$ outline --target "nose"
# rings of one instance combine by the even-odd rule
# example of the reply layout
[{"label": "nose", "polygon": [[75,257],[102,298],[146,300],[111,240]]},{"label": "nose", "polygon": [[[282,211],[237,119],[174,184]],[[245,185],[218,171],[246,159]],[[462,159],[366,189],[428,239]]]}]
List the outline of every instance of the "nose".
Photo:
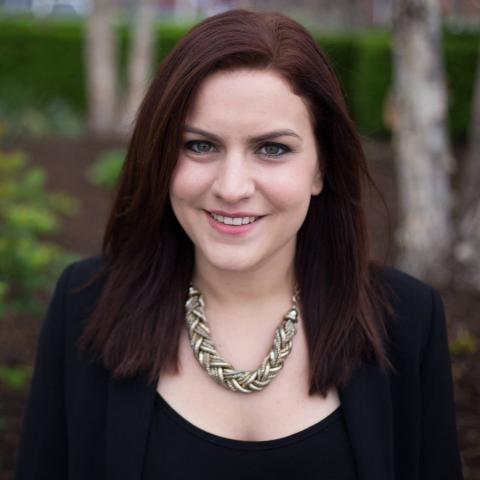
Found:
[{"label": "nose", "polygon": [[233,153],[225,156],[219,164],[216,176],[212,186],[212,191],[215,196],[229,203],[235,203],[252,196],[255,190],[255,182],[250,170],[247,157],[243,154],[239,153]]}]

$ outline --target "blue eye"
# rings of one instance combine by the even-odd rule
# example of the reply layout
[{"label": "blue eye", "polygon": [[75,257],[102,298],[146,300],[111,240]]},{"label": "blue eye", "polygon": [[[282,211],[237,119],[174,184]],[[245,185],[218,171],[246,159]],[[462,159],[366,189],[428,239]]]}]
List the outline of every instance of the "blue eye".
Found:
[{"label": "blue eye", "polygon": [[[290,148],[285,145],[276,143],[265,143],[261,148],[261,149],[265,148],[266,149],[264,154],[267,156],[272,157],[278,157],[282,155],[291,151]],[[280,150],[278,149],[282,150],[284,151],[278,151]]]},{"label": "blue eye", "polygon": [[[277,143],[268,142],[263,144],[259,149],[259,151],[263,150],[262,154],[268,157],[279,157],[287,153],[291,152],[291,149],[285,145]],[[185,148],[196,154],[207,154],[213,151],[214,146],[211,142],[203,140],[192,140],[185,143]]]},{"label": "blue eye", "polygon": [[210,147],[214,146],[209,142],[208,141],[196,140],[186,142],[185,147],[195,153],[200,154],[204,153],[208,153],[211,152]]}]

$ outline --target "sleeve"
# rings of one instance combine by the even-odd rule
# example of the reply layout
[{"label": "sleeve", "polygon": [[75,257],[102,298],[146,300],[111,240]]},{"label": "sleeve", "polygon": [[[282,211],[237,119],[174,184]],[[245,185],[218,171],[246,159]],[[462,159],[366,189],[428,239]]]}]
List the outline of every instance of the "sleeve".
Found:
[{"label": "sleeve", "polygon": [[24,413],[23,426],[19,448],[16,455],[15,480],[38,480],[42,479],[55,480],[66,480],[68,476],[68,443],[66,427],[64,395],[64,334],[65,308],[68,283],[73,264],[64,270],[57,282],[56,287],[40,332],[33,376],[28,399]]},{"label": "sleeve", "polygon": [[429,335],[426,344],[421,367],[421,445],[419,471],[419,478],[423,480],[462,480],[463,476],[457,436],[452,375],[444,307],[443,302],[438,292],[432,288],[432,315]]}]

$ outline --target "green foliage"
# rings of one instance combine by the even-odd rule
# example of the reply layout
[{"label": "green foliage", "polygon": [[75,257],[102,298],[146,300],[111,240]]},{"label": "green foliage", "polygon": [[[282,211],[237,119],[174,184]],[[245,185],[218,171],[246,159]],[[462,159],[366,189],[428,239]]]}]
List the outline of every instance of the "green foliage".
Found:
[{"label": "green foliage", "polygon": [[353,117],[364,134],[371,135],[384,135],[389,132],[383,120],[384,105],[392,83],[392,73],[391,40],[390,35],[384,32],[373,32],[359,36],[355,45],[356,54],[352,69],[353,84],[351,86],[350,98]]},{"label": "green foliage", "polygon": [[156,64],[160,64],[167,55],[173,48],[182,36],[184,36],[193,25],[194,24],[180,24],[162,23],[157,26],[157,41]]},{"label": "green foliage", "polygon": [[[383,116],[385,102],[389,93],[393,80],[392,49],[392,41],[390,33],[382,31],[369,31],[363,33],[340,36],[317,37],[320,45],[325,44],[325,49],[335,67],[345,91],[346,98],[355,121],[363,134],[378,136],[389,135],[389,129],[385,124]],[[478,33],[467,33],[457,34],[446,31],[443,38],[443,51],[449,99],[449,131],[455,141],[464,140],[470,126],[472,101],[476,69],[479,54],[480,37]],[[327,47],[331,41],[331,48]]]},{"label": "green foliage", "polygon": [[72,110],[70,106],[63,101],[58,100],[52,102],[44,107],[26,106],[17,108],[0,104],[0,126],[3,131],[3,135],[7,137],[11,134],[18,136],[23,136],[37,138],[53,135],[68,137],[79,137],[84,131],[84,125],[81,117]]},{"label": "green foliage", "polygon": [[0,382],[6,385],[7,388],[11,390],[24,390],[28,385],[32,375],[33,371],[32,367],[29,365],[9,367],[0,365]]},{"label": "green foliage", "polygon": [[454,139],[459,140],[464,140],[468,134],[472,114],[471,109],[477,62],[480,62],[480,40],[471,35],[466,35],[463,37],[453,37],[450,35],[444,38],[445,66],[447,74],[447,84],[449,99],[449,128]]},{"label": "green foliage", "polygon": [[45,239],[59,229],[59,215],[72,215],[77,209],[78,205],[71,197],[58,193],[47,193],[44,186],[45,172],[40,167],[30,167],[24,154],[20,152],[0,153],[0,315],[4,314],[7,307],[13,314],[24,311],[39,313],[41,307],[37,299],[38,293],[49,291],[62,268],[77,257],[73,255],[65,254],[60,247]]},{"label": "green foliage", "polygon": [[[84,25],[80,20],[60,21],[40,21],[26,18],[18,19],[0,19],[0,119],[6,119],[16,128],[45,132],[45,120],[39,112],[58,111],[51,106],[61,105],[52,129],[66,127],[71,131],[78,130],[78,119],[86,114],[86,85],[83,43]],[[359,32],[329,35],[312,32],[329,56],[337,72],[354,119],[363,134],[382,135],[389,133],[383,121],[383,106],[392,81],[391,33],[379,31]],[[444,54],[450,98],[449,122],[451,133],[456,140],[464,138],[470,123],[470,110],[479,43],[479,33],[459,33],[446,32],[444,36]],[[160,64],[173,47],[192,25],[163,22],[156,25],[156,50],[155,65]],[[117,26],[119,46],[119,78],[125,83],[130,34],[126,22]],[[46,118],[52,123],[49,113]]]},{"label": "green foliage", "polygon": [[85,108],[85,72],[82,43],[83,25],[78,22],[64,22],[38,21],[23,19],[17,22],[10,20],[3,20],[0,29],[0,61],[2,73],[1,80],[1,103],[6,107],[29,107],[44,108],[51,103],[60,99],[68,99],[68,105],[77,113],[83,112]]},{"label": "green foliage", "polygon": [[99,156],[88,172],[88,179],[94,184],[112,191],[116,184],[125,159],[125,151],[120,149],[111,149]]},{"label": "green foliage", "polygon": [[351,95],[354,84],[353,67],[355,63],[356,47],[356,42],[354,38],[351,34],[329,34],[328,36],[319,34],[314,34],[315,38],[320,46],[328,56],[332,63],[336,73],[338,75],[342,88],[344,94],[348,103],[351,105],[353,100]]},{"label": "green foliage", "polygon": [[81,133],[82,127],[81,119],[85,110],[85,76],[82,46],[83,25],[78,22],[39,21],[28,18],[21,18],[16,21],[8,17],[0,21],[0,63],[1,67],[0,88],[0,121],[6,125],[6,133],[13,131],[19,134],[27,134],[36,137],[52,133],[67,135],[74,135]]},{"label": "green foliage", "polygon": [[468,330],[466,329],[461,331],[450,345],[450,352],[455,355],[472,355],[478,352],[478,343],[477,338]]}]

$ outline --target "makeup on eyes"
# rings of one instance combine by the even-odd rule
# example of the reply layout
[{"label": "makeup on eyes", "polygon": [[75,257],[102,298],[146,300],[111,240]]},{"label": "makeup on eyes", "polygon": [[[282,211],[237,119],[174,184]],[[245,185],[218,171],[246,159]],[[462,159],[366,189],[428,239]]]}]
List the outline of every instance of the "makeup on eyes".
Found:
[{"label": "makeup on eyes", "polygon": [[[281,152],[279,153],[263,153],[264,156],[269,157],[280,157],[295,151],[287,145],[277,142],[264,142],[258,145],[257,151],[264,148],[274,147]],[[189,140],[185,141],[184,148],[195,154],[199,155],[212,153],[212,150],[207,150],[199,151],[192,148],[194,145],[203,144],[207,145],[214,146],[214,144],[207,140]]]}]

